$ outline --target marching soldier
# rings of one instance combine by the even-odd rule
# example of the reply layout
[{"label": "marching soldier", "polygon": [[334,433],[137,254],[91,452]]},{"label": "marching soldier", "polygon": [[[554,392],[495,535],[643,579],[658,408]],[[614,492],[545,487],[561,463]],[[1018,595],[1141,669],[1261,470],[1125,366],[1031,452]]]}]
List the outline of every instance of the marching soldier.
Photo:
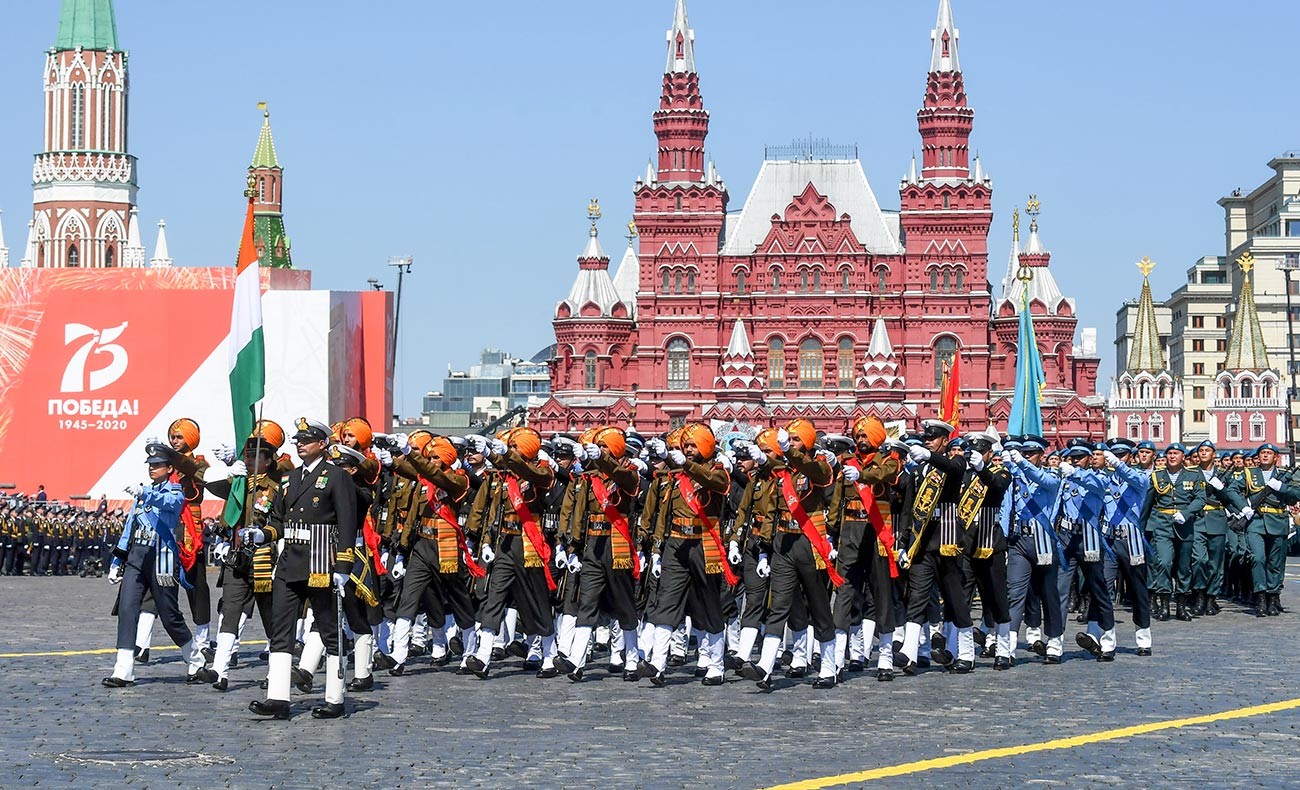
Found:
[{"label": "marching soldier", "polygon": [[[1106,534],[1114,550],[1114,559],[1106,558],[1107,585],[1113,595],[1116,574],[1122,573],[1133,602],[1133,619],[1137,656],[1152,655],[1152,638],[1150,628],[1150,601],[1147,583],[1146,542],[1142,529],[1141,510],[1150,481],[1150,474],[1139,468],[1130,467],[1127,463],[1133,452],[1133,447],[1121,438],[1108,441],[1109,453],[1106,457],[1110,470],[1107,500],[1103,517]],[[1098,623],[1090,621],[1089,632],[1099,645],[1101,634]]]},{"label": "marching soldier", "polygon": [[1231,482],[1230,473],[1219,465],[1215,446],[1207,440],[1199,444],[1195,453],[1197,462],[1205,481],[1205,507],[1196,522],[1192,560],[1192,600],[1190,604],[1192,616],[1217,615],[1220,611],[1217,599],[1223,583],[1225,547],[1229,512],[1238,513],[1245,507],[1245,503]]},{"label": "marching soldier", "polygon": [[1151,589],[1157,596],[1157,620],[1169,620],[1170,595],[1174,595],[1177,619],[1186,621],[1191,619],[1186,600],[1192,581],[1191,571],[1194,540],[1194,524],[1205,504],[1204,476],[1185,467],[1185,446],[1174,442],[1165,451],[1165,468],[1153,470],[1144,508],[1144,520],[1152,549],[1154,565],[1150,568]]},{"label": "marching soldier", "polygon": [[150,485],[126,488],[134,502],[114,553],[114,560],[109,572],[109,583],[121,585],[119,599],[116,662],[112,674],[101,681],[106,688],[120,688],[134,684],[134,651],[137,619],[146,590],[151,591],[159,616],[168,634],[181,649],[181,654],[188,666],[187,683],[209,683],[216,679],[215,673],[205,668],[202,646],[194,639],[179,610],[177,584],[186,585],[179,561],[179,547],[174,536],[186,500],[180,484],[171,481],[181,456],[165,444],[151,444],[146,448]]},{"label": "marching soldier", "polygon": [[1089,609],[1095,612],[1095,617],[1085,617],[1085,621],[1094,619],[1103,634],[1099,641],[1086,631],[1076,633],[1076,643],[1100,661],[1113,661],[1115,648],[1113,603],[1106,586],[1104,555],[1113,552],[1103,534],[1101,522],[1108,490],[1108,477],[1098,471],[1104,468],[1109,451],[1104,444],[1096,446],[1082,439],[1073,439],[1063,451],[1066,459],[1061,465],[1062,483],[1060,495],[1058,530],[1063,548],[1064,562],[1058,580],[1059,604],[1064,620],[1069,610],[1069,601],[1076,570],[1081,572],[1085,592],[1090,596]]},{"label": "marching soldier", "polygon": [[[992,623],[996,637],[994,669],[1005,670],[1011,667],[1010,615],[1007,591],[1007,547],[1006,534],[1000,520],[1004,497],[1012,481],[1011,474],[992,451],[997,438],[985,433],[974,433],[967,436],[967,467],[958,508],[958,516],[966,533],[971,572],[987,619]],[[963,641],[959,631],[959,650]]]},{"label": "marching soldier", "polygon": [[1258,467],[1243,469],[1239,491],[1246,499],[1239,518],[1244,527],[1252,561],[1251,571],[1256,617],[1274,616],[1285,612],[1280,601],[1286,562],[1286,543],[1291,521],[1286,507],[1300,502],[1300,488],[1285,478],[1277,463],[1280,451],[1271,444],[1264,444],[1257,451]]},{"label": "marching soldier", "polygon": [[344,714],[344,681],[342,676],[337,597],[341,599],[352,568],[357,519],[357,499],[350,476],[325,462],[324,456],[330,432],[324,424],[304,417],[295,421],[294,441],[303,465],[288,473],[278,490],[265,527],[244,527],[238,537],[257,546],[284,540],[284,549],[279,559],[273,581],[269,663],[266,700],[253,700],[248,707],[255,714],[288,720],[295,625],[304,604],[310,604],[327,651],[325,704],[312,708],[314,718],[336,718]]},{"label": "marching soldier", "polygon": [[1011,618],[1010,629],[1013,655],[1020,625],[1030,605],[1041,618],[1047,640],[1034,639],[1029,647],[1048,664],[1060,664],[1062,659],[1064,624],[1063,613],[1054,603],[1058,596],[1058,574],[1061,549],[1053,522],[1061,481],[1060,477],[1042,467],[1047,442],[1042,436],[1026,435],[1020,438],[1018,449],[1009,451],[1014,500],[1008,542],[1008,598]]}]

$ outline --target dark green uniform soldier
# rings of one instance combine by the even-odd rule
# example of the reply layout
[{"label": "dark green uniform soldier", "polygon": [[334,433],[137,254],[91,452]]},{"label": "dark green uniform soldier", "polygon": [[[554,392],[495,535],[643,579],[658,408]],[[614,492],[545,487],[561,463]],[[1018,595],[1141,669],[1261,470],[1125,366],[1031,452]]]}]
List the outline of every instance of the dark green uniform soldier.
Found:
[{"label": "dark green uniform soldier", "polygon": [[1205,485],[1205,507],[1200,517],[1196,520],[1192,562],[1193,566],[1191,613],[1195,616],[1216,615],[1220,610],[1217,600],[1223,584],[1225,551],[1228,528],[1228,513],[1238,513],[1246,505],[1231,482],[1230,474],[1217,463],[1218,457],[1215,446],[1207,440],[1198,445],[1195,454]]},{"label": "dark green uniform soldier", "polygon": [[1280,452],[1272,444],[1264,444],[1257,452],[1259,467],[1243,469],[1239,493],[1246,499],[1239,523],[1245,532],[1252,559],[1252,577],[1256,617],[1276,615],[1285,611],[1279,600],[1284,578],[1287,536],[1290,528],[1290,517],[1286,506],[1300,502],[1300,490],[1276,464]]},{"label": "dark green uniform soldier", "polygon": [[1205,506],[1205,480],[1202,474],[1185,466],[1185,446],[1175,442],[1166,449],[1166,468],[1154,471],[1143,509],[1145,529],[1153,550],[1150,580],[1150,590],[1157,595],[1157,619],[1169,620],[1169,601],[1172,593],[1176,604],[1176,617],[1181,620],[1191,620],[1186,604],[1192,588],[1192,560],[1196,521]]}]

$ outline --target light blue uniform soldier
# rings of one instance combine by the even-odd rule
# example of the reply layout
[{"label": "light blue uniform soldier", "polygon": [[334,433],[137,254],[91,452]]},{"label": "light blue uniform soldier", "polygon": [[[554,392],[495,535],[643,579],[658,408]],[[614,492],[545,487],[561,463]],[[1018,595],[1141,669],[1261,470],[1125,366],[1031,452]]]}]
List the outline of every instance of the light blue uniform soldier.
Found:
[{"label": "light blue uniform soldier", "polygon": [[[1128,465],[1128,460],[1134,453],[1134,446],[1121,438],[1108,441],[1109,453],[1106,457],[1109,467],[1108,493],[1103,518],[1103,531],[1113,550],[1105,559],[1105,569],[1108,586],[1113,596],[1117,574],[1122,573],[1133,602],[1133,618],[1137,656],[1151,656],[1152,647],[1150,599],[1147,583],[1147,547],[1142,525],[1142,509],[1150,482],[1149,474],[1146,470]],[[1089,632],[1096,640],[1100,641],[1100,627],[1090,619]]]},{"label": "light blue uniform soldier", "polygon": [[1058,513],[1058,534],[1064,547],[1064,561],[1058,575],[1059,604],[1063,620],[1068,612],[1070,589],[1076,568],[1081,568],[1086,592],[1091,596],[1101,634],[1100,640],[1093,640],[1085,631],[1076,634],[1076,642],[1100,661],[1113,661],[1115,646],[1113,606],[1106,583],[1102,556],[1110,550],[1101,533],[1101,519],[1107,492],[1107,477],[1093,468],[1094,445],[1082,439],[1070,441],[1064,453],[1066,460],[1061,466],[1062,481]]},{"label": "light blue uniform soldier", "polygon": [[1013,655],[1021,622],[1031,601],[1040,609],[1042,600],[1051,602],[1043,616],[1046,640],[1034,639],[1029,647],[1049,664],[1059,664],[1063,653],[1064,614],[1055,603],[1059,594],[1059,548],[1054,531],[1053,520],[1062,479],[1042,466],[1047,443],[1041,436],[1027,435],[1020,438],[1018,447],[1009,451],[1008,468],[1013,476],[1011,516],[1008,521],[1008,585],[1011,614],[1011,634]]}]

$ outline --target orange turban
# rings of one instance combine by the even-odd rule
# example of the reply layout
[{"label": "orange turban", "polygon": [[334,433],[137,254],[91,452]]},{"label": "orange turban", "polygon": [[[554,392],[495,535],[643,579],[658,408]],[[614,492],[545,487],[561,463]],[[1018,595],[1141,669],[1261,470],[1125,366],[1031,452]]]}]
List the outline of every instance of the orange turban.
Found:
[{"label": "orange turban", "polygon": [[527,460],[535,460],[538,456],[541,446],[541,438],[538,432],[530,428],[517,428],[511,432],[507,443],[512,444]]},{"label": "orange turban", "polygon": [[874,448],[879,449],[887,439],[887,432],[883,423],[877,416],[860,417],[853,425],[853,437],[856,441],[860,437],[864,438]]},{"label": "orange turban", "polygon": [[408,439],[412,447],[416,450],[422,452],[427,445],[432,442],[433,436],[429,431],[421,429],[413,432],[409,434]]},{"label": "orange turban", "polygon": [[611,426],[607,426],[596,431],[591,441],[598,445],[603,444],[615,459],[623,458],[626,450],[626,437],[622,430]]},{"label": "orange turban", "polygon": [[688,441],[694,443],[701,456],[707,459],[712,458],[716,449],[716,438],[708,427],[699,423],[693,423],[685,427],[683,437],[683,442]]},{"label": "orange turban", "polygon": [[345,431],[350,432],[356,440],[358,445],[363,451],[370,448],[373,440],[373,431],[369,423],[363,418],[359,417],[355,417],[348,420],[344,425]]},{"label": "orange turban", "polygon": [[755,440],[755,444],[766,452],[772,453],[778,456],[784,456],[779,446],[777,435],[777,429],[769,428],[759,433]]},{"label": "orange turban", "polygon": [[793,437],[798,437],[801,441],[806,452],[811,452],[816,442],[817,438],[816,430],[812,422],[806,419],[799,418],[791,421],[787,424],[785,430]]},{"label": "orange turban", "polygon": [[344,422],[340,421],[333,424],[331,427],[330,443],[338,443],[342,441],[342,433],[345,426]]},{"label": "orange turban", "polygon": [[278,450],[283,446],[285,439],[283,428],[272,420],[262,420],[255,426],[254,430],[246,443],[256,443],[259,434],[263,444],[274,450]]},{"label": "orange turban", "polygon": [[168,430],[168,439],[173,434],[179,433],[183,438],[190,451],[196,450],[200,442],[200,428],[196,421],[188,418],[180,418],[171,423]]},{"label": "orange turban", "polygon": [[445,437],[440,436],[429,441],[424,445],[422,452],[425,458],[436,458],[449,468],[455,463],[458,457],[458,453],[454,445]]},{"label": "orange turban", "polygon": [[582,432],[578,439],[578,444],[583,444],[592,443],[596,434],[602,429],[596,427],[592,427]]},{"label": "orange turban", "polygon": [[683,436],[685,428],[678,428],[669,432],[665,438],[665,444],[670,449],[681,449]]}]

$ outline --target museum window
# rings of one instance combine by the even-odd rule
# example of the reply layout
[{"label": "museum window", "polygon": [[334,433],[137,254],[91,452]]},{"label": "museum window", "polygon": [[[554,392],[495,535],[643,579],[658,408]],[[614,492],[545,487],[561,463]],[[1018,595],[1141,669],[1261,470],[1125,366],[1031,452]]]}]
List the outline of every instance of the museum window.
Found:
[{"label": "museum window", "polygon": [[665,268],[662,272],[662,292],[666,293],[670,293],[670,272]]},{"label": "museum window", "polygon": [[887,284],[887,269],[882,268],[877,271],[878,279],[878,290],[882,292],[885,291]]},{"label": "museum window", "polygon": [[746,289],[746,273],[744,270],[737,272],[736,289],[738,294],[744,294]]},{"label": "museum window", "polygon": [[115,267],[115,249],[112,247],[108,247],[105,251],[105,267]]},{"label": "museum window", "polygon": [[1194,339],[1192,342],[1192,348],[1193,352],[1204,352],[1205,348],[1205,344],[1203,339]]},{"label": "museum window", "polygon": [[784,388],[785,368],[784,345],[780,338],[773,338],[769,341],[768,350],[768,389],[773,390],[779,390]]},{"label": "museum window", "polygon": [[821,270],[814,270],[813,275],[813,292],[821,292],[822,288]]},{"label": "museum window", "polygon": [[1239,441],[1241,438],[1241,424],[1240,417],[1234,414],[1227,417],[1225,421],[1226,434],[1228,441]]},{"label": "museum window", "polygon": [[594,391],[597,387],[597,356],[595,350],[589,350],[586,354],[584,360],[585,384],[586,389]]},{"label": "museum window", "polygon": [[850,290],[850,271],[846,269],[841,272],[841,290],[846,292]]},{"label": "museum window", "polygon": [[946,336],[936,339],[934,346],[934,385],[936,389],[941,388],[945,365],[950,363],[955,357],[957,349],[957,344],[955,339]]},{"label": "museum window", "polygon": [[1198,316],[1192,316],[1191,319],[1192,328],[1200,329],[1204,327],[1204,316]]},{"label": "museum window", "polygon": [[695,293],[695,274],[694,270],[689,270],[687,273],[687,293],[691,294]]},{"label": "museum window", "polygon": [[1204,363],[1198,363],[1193,363],[1193,375],[1205,375],[1205,367]]},{"label": "museum window", "polygon": [[1250,440],[1254,442],[1261,442],[1265,440],[1265,419],[1262,414],[1254,414],[1250,419]]},{"label": "museum window", "polygon": [[774,292],[778,291],[780,286],[780,272],[777,270],[773,270],[771,274],[771,284],[772,282],[771,290]]},{"label": "museum window", "polygon": [[674,292],[677,294],[683,294],[683,272],[677,271],[674,278]]},{"label": "museum window", "polygon": [[814,389],[821,388],[823,384],[824,358],[821,342],[814,338],[807,338],[800,344],[799,357],[799,385],[801,389]]},{"label": "museum window", "polygon": [[930,272],[930,292],[938,292],[938,273],[937,269],[932,269]]},{"label": "museum window", "polygon": [[854,375],[854,354],[853,341],[850,337],[840,338],[838,345],[837,363],[839,387],[843,389],[852,388]]},{"label": "museum window", "polygon": [[681,338],[676,338],[667,345],[667,389],[672,390],[685,390],[689,388],[690,372],[690,350],[687,341]]}]

